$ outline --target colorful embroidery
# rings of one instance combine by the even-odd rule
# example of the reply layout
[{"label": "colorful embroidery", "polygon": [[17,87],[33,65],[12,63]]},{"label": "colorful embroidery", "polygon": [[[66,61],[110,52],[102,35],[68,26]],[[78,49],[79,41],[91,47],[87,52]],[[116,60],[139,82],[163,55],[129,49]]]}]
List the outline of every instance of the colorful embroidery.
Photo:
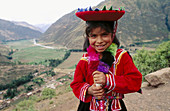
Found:
[{"label": "colorful embroidery", "polygon": [[86,82],[82,88],[81,87],[79,99],[84,102],[85,102],[85,100],[87,89],[91,86],[88,84]]}]

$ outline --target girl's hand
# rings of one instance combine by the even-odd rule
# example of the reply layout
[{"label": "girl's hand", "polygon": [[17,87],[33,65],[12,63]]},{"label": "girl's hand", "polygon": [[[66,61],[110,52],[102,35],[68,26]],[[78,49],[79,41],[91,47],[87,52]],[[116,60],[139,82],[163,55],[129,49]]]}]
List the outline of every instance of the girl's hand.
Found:
[{"label": "girl's hand", "polygon": [[87,93],[93,96],[98,98],[102,98],[104,94],[105,90],[100,86],[96,87],[96,85],[94,83],[90,88],[89,86]]},{"label": "girl's hand", "polygon": [[106,77],[104,73],[103,72],[95,71],[94,70],[93,75],[94,83],[97,84],[102,84],[100,85],[105,86],[106,84]]}]

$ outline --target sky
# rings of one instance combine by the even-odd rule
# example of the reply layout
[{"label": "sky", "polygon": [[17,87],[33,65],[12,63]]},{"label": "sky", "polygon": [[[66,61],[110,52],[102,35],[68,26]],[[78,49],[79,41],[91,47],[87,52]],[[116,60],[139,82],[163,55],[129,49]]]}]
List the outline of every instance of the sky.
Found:
[{"label": "sky", "polygon": [[23,21],[33,25],[40,24],[50,24],[55,22],[61,17],[66,14],[71,12],[79,8],[86,8],[90,6],[96,6],[96,5],[105,0],[0,0],[0,19],[2,19],[12,21]]}]

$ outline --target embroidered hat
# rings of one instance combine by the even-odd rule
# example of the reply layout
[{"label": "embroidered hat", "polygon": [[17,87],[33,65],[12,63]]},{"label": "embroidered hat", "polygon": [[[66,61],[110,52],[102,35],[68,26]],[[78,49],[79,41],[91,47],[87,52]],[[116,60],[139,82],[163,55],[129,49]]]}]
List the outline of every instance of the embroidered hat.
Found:
[{"label": "embroidered hat", "polygon": [[93,10],[90,6],[88,10],[88,8],[84,9],[80,8],[82,9],[79,8],[77,12],[75,13],[77,17],[78,17],[85,21],[116,21],[122,17],[125,13],[124,8],[121,7],[121,8],[113,10],[112,5],[109,9],[108,11],[106,8],[106,6],[104,6],[102,10],[101,10],[97,8],[94,10]]}]

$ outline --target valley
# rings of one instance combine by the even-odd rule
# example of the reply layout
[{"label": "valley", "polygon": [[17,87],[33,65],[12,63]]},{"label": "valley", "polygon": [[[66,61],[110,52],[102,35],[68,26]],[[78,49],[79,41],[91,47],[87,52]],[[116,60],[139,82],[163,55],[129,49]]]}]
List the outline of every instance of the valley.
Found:
[{"label": "valley", "polygon": [[[49,58],[48,54],[51,55],[54,53],[57,53],[54,58],[55,59],[59,59],[60,57],[60,53],[62,52],[64,56],[65,49],[59,53],[56,52],[56,49],[50,49],[38,46],[34,44],[32,40],[21,40],[23,41],[9,42],[4,45],[9,47],[7,48],[15,50],[14,53],[11,55],[14,60],[10,60],[12,64],[14,62],[16,63],[13,65],[4,65],[0,66],[0,75],[2,79],[0,80],[1,84],[6,84],[18,79],[31,73],[32,73],[34,77],[28,82],[21,85],[17,87],[17,91],[20,92],[13,98],[3,99],[3,95],[6,93],[7,89],[5,90],[1,90],[0,99],[0,108],[4,110],[5,111],[18,110],[22,110],[23,107],[20,106],[20,104],[24,104],[24,102],[26,103],[30,101],[35,104],[36,104],[32,110],[36,109],[40,111],[40,110],[44,111],[49,109],[52,110],[56,109],[60,110],[63,109],[63,111],[68,109],[66,108],[75,109],[75,105],[74,104],[70,105],[73,101],[78,100],[73,96],[72,91],[69,85],[73,78],[73,74],[75,69],[75,67],[84,52],[71,52],[71,53],[68,59],[58,66],[56,67],[51,67],[47,65],[41,63],[44,63],[42,62],[35,62],[38,64],[30,64],[30,61],[26,60],[28,55],[31,59],[35,59],[33,61],[37,61],[36,59],[40,60],[38,57],[42,58],[41,60],[45,60],[47,58],[43,58],[43,56],[43,55]],[[56,96],[50,99],[47,97],[42,96],[42,91],[47,88],[55,89],[56,93]],[[41,50],[42,50],[43,54],[42,53],[37,56],[32,52],[40,53],[38,50]],[[36,80],[40,80],[40,82],[39,83],[33,82]],[[32,87],[32,90],[28,91],[28,87]],[[18,58],[17,60],[15,57],[15,53],[17,54]],[[64,107],[64,103],[68,105],[68,107]],[[24,57],[19,57],[20,55],[24,55]],[[29,51],[31,54],[26,54],[24,53],[28,53]],[[43,81],[44,82],[40,83],[42,79]],[[33,48],[37,48],[37,51]],[[27,50],[30,48],[32,50]],[[21,62],[16,62],[16,61],[20,61]],[[26,108],[28,110],[29,108],[30,107]],[[9,81],[7,82],[4,81]]]},{"label": "valley", "polygon": [[[43,30],[36,30],[29,24],[12,22],[0,19],[0,110],[5,111],[76,111],[79,101],[74,95],[70,86],[71,81],[73,80],[74,72],[77,64],[84,52],[81,51],[84,40],[84,36],[85,22],[78,19],[75,15],[75,10],[58,19],[58,20],[51,25],[43,26],[48,27]],[[137,55],[135,60],[137,68],[142,72],[143,78],[147,74],[162,68],[170,66],[169,56],[170,42],[169,17],[170,13],[169,8],[169,0],[128,0],[130,1],[124,0],[121,1],[117,0],[106,0],[97,5],[98,8],[102,8],[105,4],[109,8],[112,4],[114,8],[119,8],[115,6],[125,6],[126,15],[121,19],[120,18],[117,32],[117,36],[120,41],[120,48],[128,50],[133,57]],[[127,107],[130,111],[150,111],[160,110],[164,111],[170,110],[170,107],[168,106],[170,97],[169,92],[169,82],[168,82],[157,87],[148,86],[143,88],[143,94],[141,95],[136,93],[132,94],[127,94],[125,100]]]},{"label": "valley", "polygon": [[[35,62],[30,65],[30,60],[28,63],[23,59],[28,59],[25,57],[21,57],[16,61],[23,61],[21,62],[15,62],[12,60],[8,60],[9,64],[0,64],[0,80],[1,84],[8,83],[15,83],[12,81],[17,81],[21,78],[25,77],[30,74],[34,77],[30,81],[26,82],[21,85],[17,86],[17,94],[12,98],[8,98],[4,99],[4,93],[5,95],[9,89],[1,90],[0,93],[0,108],[4,111],[25,111],[29,110],[34,111],[75,111],[80,101],[73,95],[71,87],[70,89],[70,84],[73,79],[74,72],[76,65],[84,52],[71,52],[69,56],[66,61],[64,61],[57,66],[53,67],[43,63],[43,62]],[[10,42],[6,44],[7,49],[3,51],[3,55],[7,54],[11,51],[11,47],[14,51],[12,55],[11,55],[14,60],[15,58],[15,53],[25,50],[25,51],[17,55],[23,55],[27,52],[31,52],[32,54],[27,54],[35,61],[37,59],[41,61],[45,60],[42,55],[49,57],[47,53],[55,53],[59,56],[55,55],[55,59],[59,58],[61,51],[64,55],[66,50],[61,50],[57,53],[56,49],[50,49],[34,45],[32,40],[26,40],[22,41]],[[127,101],[127,108],[133,110],[130,106],[133,105],[135,108],[136,106],[133,104],[128,103],[128,101],[132,101],[138,97],[137,103],[140,103],[140,101],[146,101],[147,98],[140,100],[141,97],[146,96],[151,93],[152,90],[148,89],[144,89],[145,94],[141,96],[140,94],[127,94],[125,101]],[[135,49],[142,49],[142,47],[134,47],[132,46],[128,48],[131,52],[135,53]],[[35,58],[34,54],[41,53],[33,48],[37,47],[42,50],[41,54]],[[44,91],[49,91],[48,96],[44,95]],[[36,53],[34,53],[29,50],[30,46]],[[162,86],[163,90],[166,92],[165,88],[169,86],[165,85],[167,86]],[[154,50],[154,48],[145,47],[145,49],[149,49]],[[11,88],[13,92],[15,88]],[[53,91],[55,95],[51,95]],[[154,98],[154,95],[149,97]],[[158,103],[154,103],[153,106],[154,106]],[[43,58],[41,60],[37,57]],[[139,110],[137,107],[135,110]],[[156,90],[160,91],[159,89],[155,89]],[[145,106],[144,102],[142,105]],[[147,107],[142,109],[147,109]],[[167,105],[164,106],[167,108]]]},{"label": "valley", "polygon": [[[55,67],[50,65],[54,62],[58,62],[54,64],[56,65],[60,63],[69,56],[66,49],[53,49],[46,47],[34,44],[33,40],[29,40],[23,40],[10,42],[6,42],[6,43],[1,45],[0,48],[1,55],[0,56],[0,109],[1,109],[10,105],[10,104],[14,104],[18,101],[23,100],[23,98],[27,98],[30,92],[31,93],[35,94],[41,92],[44,88],[53,86],[54,89],[58,86],[63,85],[62,81],[67,81],[67,78],[70,78],[70,76],[66,74],[69,72],[67,71],[63,73],[59,72],[55,69],[54,70]],[[10,57],[12,59],[7,59]],[[6,49],[3,48],[6,47]]]}]

